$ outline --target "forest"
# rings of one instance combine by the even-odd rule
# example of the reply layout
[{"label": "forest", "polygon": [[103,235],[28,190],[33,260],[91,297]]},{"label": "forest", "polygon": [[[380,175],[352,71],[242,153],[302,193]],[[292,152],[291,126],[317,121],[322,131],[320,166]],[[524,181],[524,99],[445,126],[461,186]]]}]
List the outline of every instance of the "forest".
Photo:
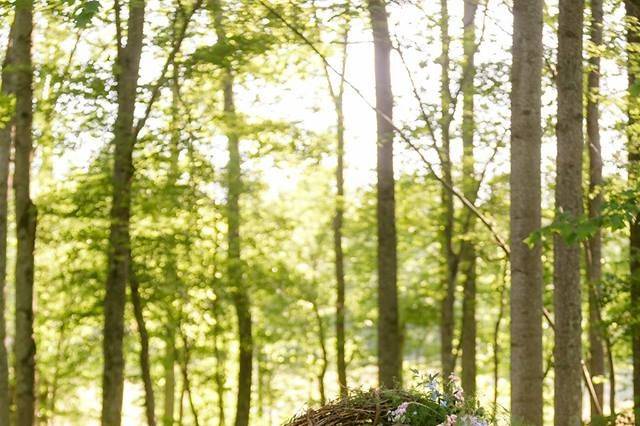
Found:
[{"label": "forest", "polygon": [[0,0],[0,426],[280,426],[339,426],[640,425],[640,0],[14,0]]}]

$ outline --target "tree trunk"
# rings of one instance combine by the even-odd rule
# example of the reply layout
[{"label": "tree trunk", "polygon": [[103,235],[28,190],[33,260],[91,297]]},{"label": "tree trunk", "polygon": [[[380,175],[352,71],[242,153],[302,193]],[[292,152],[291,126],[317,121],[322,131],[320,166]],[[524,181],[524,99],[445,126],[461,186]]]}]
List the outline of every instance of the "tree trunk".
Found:
[{"label": "tree trunk", "polygon": [[345,287],[344,258],[342,240],[342,233],[344,214],[344,119],[342,109],[342,100],[340,100],[340,105],[336,111],[338,118],[337,142],[336,193],[336,208],[334,222],[334,241],[335,263],[336,285],[336,347],[338,382],[341,396],[345,397],[348,391],[346,367],[345,344]]},{"label": "tree trunk", "polygon": [[[187,337],[181,329],[181,337],[183,344],[183,353],[181,369],[183,384],[183,393],[187,394],[189,404],[193,418],[193,424],[196,426],[200,425],[198,412],[195,406],[189,375],[190,353],[189,341]],[[181,413],[180,418],[183,419],[183,413]],[[181,407],[182,405],[182,398],[181,396]]]},{"label": "tree trunk", "polygon": [[139,357],[141,373],[145,392],[145,412],[148,426],[156,426],[155,413],[155,401],[153,389],[153,382],[150,371],[149,348],[149,338],[143,314],[142,302],[139,291],[139,282],[136,275],[132,259],[130,255],[129,262],[129,280],[133,309],[140,339],[140,343],[141,347]]},{"label": "tree trunk", "polygon": [[500,365],[501,346],[500,345],[500,332],[503,319],[505,315],[505,307],[506,303],[505,298],[507,292],[506,275],[506,270],[502,277],[501,287],[499,297],[499,304],[498,315],[496,319],[493,331],[493,381],[494,385],[492,406],[493,404],[493,415],[495,416],[499,407],[498,405],[499,391]]},{"label": "tree trunk", "polygon": [[[14,120],[14,113],[9,117],[1,117],[5,121],[0,122],[0,424],[9,425],[10,406],[8,360],[8,355],[5,343],[6,339],[6,318],[5,314],[6,302],[7,252],[8,222],[8,182],[12,141],[12,131]],[[13,92],[13,74],[8,70],[13,60],[12,55],[15,24],[13,23],[10,30],[4,61],[2,65],[2,71],[0,93],[0,97],[9,97]]]},{"label": "tree trunk", "polygon": [[453,186],[452,174],[450,132],[451,116],[450,69],[450,59],[449,54],[450,44],[448,4],[447,0],[440,0],[441,18],[440,25],[442,49],[440,60],[441,70],[441,112],[440,125],[442,136],[441,159],[442,177],[445,184],[442,189],[441,195],[443,214],[443,223],[441,239],[443,267],[443,284],[444,296],[441,303],[441,362],[443,378],[447,378],[455,371],[455,363],[453,351],[453,341],[455,325],[454,309],[455,303],[455,293],[456,261],[453,246],[454,208],[453,195],[449,189]]},{"label": "tree trunk", "polygon": [[15,281],[15,342],[14,346],[15,360],[15,392],[16,418],[21,426],[34,424],[35,408],[35,343],[33,333],[33,304],[34,250],[37,214],[36,209],[30,198],[30,172],[32,149],[33,90],[32,86],[33,74],[31,55],[33,20],[33,1],[28,1],[16,1],[14,59],[16,68],[15,79],[16,110],[15,123],[15,157],[14,180],[17,243]]},{"label": "tree trunk", "polygon": [[345,279],[343,246],[344,198],[344,161],[345,139],[345,129],[343,105],[347,56],[348,36],[349,32],[347,23],[343,39],[344,45],[342,53],[342,63],[340,80],[337,92],[333,87],[329,74],[329,70],[325,67],[325,73],[335,108],[337,129],[336,134],[336,200],[335,215],[333,225],[336,284],[336,347],[338,382],[341,397],[346,397],[348,391],[346,367],[345,342]]},{"label": "tree trunk", "polygon": [[[640,56],[638,52],[640,45],[640,0],[625,0],[626,11],[629,27],[627,34],[627,49],[629,60],[628,66],[629,92],[628,119],[628,159],[629,183],[631,188],[637,188],[640,182],[640,103],[637,96],[631,94],[634,89],[640,82]],[[631,305],[635,310],[640,304],[640,214],[631,221],[630,228],[630,263]],[[635,425],[640,426],[640,321],[635,321],[632,326],[633,380]],[[637,311],[634,318],[638,318]]]},{"label": "tree trunk", "polygon": [[390,56],[391,45],[389,33],[385,0],[367,0],[374,41],[377,121],[377,226],[378,240],[377,251],[378,273],[378,308],[379,312],[378,325],[378,377],[380,386],[390,388],[402,385],[402,357],[401,353],[397,287],[397,243],[395,217],[395,188],[393,158],[393,144],[394,130],[391,122],[393,115],[393,97],[391,85]]},{"label": "tree trunk", "polygon": [[[120,426],[124,381],[123,337],[124,333],[124,312],[129,269],[130,237],[131,181],[133,174],[132,154],[135,140],[133,126],[136,92],[143,38],[145,0],[130,0],[126,46],[121,45],[122,40],[118,40],[118,55],[116,61],[115,74],[117,85],[118,110],[114,130],[114,164],[112,180],[113,190],[108,260],[108,269],[104,307],[104,334],[103,349],[104,353],[102,411],[102,426]],[[119,27],[118,34],[122,33]]]},{"label": "tree trunk", "polygon": [[[251,311],[249,295],[243,277],[243,271],[241,255],[241,240],[240,229],[241,217],[239,201],[242,191],[241,168],[241,157],[239,147],[239,136],[236,130],[236,116],[234,98],[234,80],[233,71],[227,68],[223,80],[224,111],[227,122],[227,133],[229,158],[227,168],[227,183],[228,187],[227,208],[228,240],[228,276],[234,305],[238,321],[239,347],[239,360],[238,387],[235,426],[248,426],[250,413],[251,399],[253,344]],[[226,36],[224,26],[221,1],[212,1],[215,17],[216,32],[219,40],[224,40]]]},{"label": "tree trunk", "polygon": [[[240,252],[240,217],[239,198],[241,191],[239,140],[236,134],[229,134],[229,151],[230,157],[228,167],[228,181],[229,185],[228,202],[228,230],[229,234],[228,273],[233,294],[233,299],[238,321],[238,329],[240,346],[239,355],[239,368],[237,404],[235,426],[247,426],[249,422],[251,395],[253,341],[252,336],[252,323],[249,296],[243,282]],[[225,97],[225,113],[234,114],[232,82],[232,77],[230,74],[226,80],[224,89]]]},{"label": "tree trunk", "polygon": [[163,415],[163,426],[173,426],[174,422],[175,394],[176,383],[175,374],[176,351],[175,348],[175,332],[172,328],[167,334],[165,345],[165,354],[163,362],[165,383],[164,382]]},{"label": "tree trunk", "polygon": [[[464,58],[462,90],[463,94],[463,117],[462,128],[463,150],[463,191],[466,198],[475,203],[476,193],[474,146],[475,120],[474,122],[475,68],[474,60],[476,48],[475,25],[475,16],[478,5],[477,0],[464,0],[464,13],[463,26],[464,30],[463,43]],[[476,338],[477,334],[476,313],[476,250],[473,241],[465,241],[461,250],[466,271],[464,285],[462,331],[461,335],[462,361],[462,388],[467,396],[476,396],[476,376],[477,372],[476,357]],[[469,227],[469,231],[473,234],[473,217],[470,216],[472,222]]]},{"label": "tree trunk", "polygon": [[[600,73],[600,55],[597,53],[589,58],[588,90],[586,115],[589,161],[589,193],[588,202],[589,218],[596,218],[600,213],[603,201],[601,186],[603,182],[599,119]],[[602,335],[603,325],[600,321],[600,311],[597,288],[600,284],[602,277],[602,236],[599,229],[588,241],[588,254],[587,269],[589,309],[589,369],[592,377],[604,376],[604,348]],[[602,0],[591,0],[591,15],[590,35],[591,43],[595,46],[601,46],[603,41],[603,11]],[[604,386],[602,382],[594,381],[595,396],[602,406],[604,397]],[[595,418],[598,414],[597,409],[592,402],[591,407],[591,417]]]},{"label": "tree trunk", "polygon": [[514,18],[511,111],[510,193],[511,273],[511,373],[511,415],[514,422],[518,421],[535,426],[541,426],[543,422],[542,297],[542,277],[541,248],[539,244],[531,248],[523,241],[541,226],[541,76],[543,60],[542,34],[543,20],[543,0],[515,0],[513,10]]},{"label": "tree trunk", "polygon": [[[557,75],[558,97],[556,178],[556,220],[573,222],[582,212],[583,87],[582,46],[584,0],[560,0],[559,7],[558,40],[558,70]],[[580,248],[578,243],[569,243],[557,234],[554,238],[554,283],[555,333],[554,365],[555,369],[555,425],[560,426],[581,426],[582,375],[581,356],[581,330]]]},{"label": "tree trunk", "polygon": [[[176,356],[176,327],[176,321],[171,304],[167,305],[168,315],[168,320],[165,326],[166,330],[165,341],[165,353],[163,359],[164,380],[163,397],[163,407],[162,422],[163,426],[173,426],[175,415],[175,404],[176,382],[175,372]],[[179,66],[174,62],[172,66],[171,89],[171,118],[170,163],[168,182],[171,189],[175,190],[179,175],[180,133],[179,101],[180,95]],[[169,271],[167,279],[167,285],[179,286],[180,282],[178,277],[175,253],[172,253],[169,263]],[[174,31],[177,31],[177,21],[174,25]]]},{"label": "tree trunk", "polygon": [[214,354],[216,361],[215,372],[214,374],[217,398],[218,414],[219,426],[223,426],[226,424],[225,405],[225,384],[226,380],[225,371],[225,352],[224,354],[225,341],[220,342],[220,338],[222,334],[222,327],[220,326],[221,314],[219,307],[219,298],[214,302],[213,311],[214,319],[215,323],[214,328]]},{"label": "tree trunk", "polygon": [[328,367],[328,355],[325,341],[326,337],[325,329],[323,320],[316,302],[312,302],[313,306],[314,316],[315,317],[318,329],[318,341],[321,351],[321,355],[320,364],[321,362],[320,370],[317,377],[318,381],[318,387],[320,399],[320,405],[324,406],[326,402],[325,384],[324,383],[326,374]]}]

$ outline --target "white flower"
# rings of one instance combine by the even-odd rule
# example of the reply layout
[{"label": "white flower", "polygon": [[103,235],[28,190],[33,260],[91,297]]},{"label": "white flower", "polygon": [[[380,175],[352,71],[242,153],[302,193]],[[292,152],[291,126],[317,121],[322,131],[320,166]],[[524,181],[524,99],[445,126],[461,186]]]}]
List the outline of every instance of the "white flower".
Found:
[{"label": "white flower", "polygon": [[489,426],[488,422],[484,419],[480,418],[476,416],[468,415],[466,415],[459,418],[457,425],[462,426]]}]

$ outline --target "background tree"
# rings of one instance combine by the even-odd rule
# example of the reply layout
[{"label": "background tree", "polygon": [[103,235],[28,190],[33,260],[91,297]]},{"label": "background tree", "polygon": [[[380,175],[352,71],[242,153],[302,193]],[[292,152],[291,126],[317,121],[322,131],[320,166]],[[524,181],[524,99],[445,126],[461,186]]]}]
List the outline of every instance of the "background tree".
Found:
[{"label": "background tree", "polygon": [[125,298],[130,269],[129,265],[130,253],[131,180],[134,173],[132,159],[135,139],[134,130],[134,113],[140,60],[142,49],[145,12],[145,1],[131,0],[129,4],[126,44],[122,40],[124,30],[121,26],[119,5],[116,6],[117,57],[115,67],[117,90],[118,111],[113,133],[114,155],[112,186],[113,191],[110,218],[110,229],[108,270],[104,303],[104,339],[103,343],[104,359],[103,375],[102,420],[103,426],[120,426],[124,380],[124,358],[123,351]]},{"label": "background tree", "polygon": [[15,146],[14,175],[13,183],[14,187],[17,243],[16,254],[15,285],[15,333],[14,356],[16,417],[22,424],[29,425],[34,424],[35,410],[35,346],[33,326],[34,284],[34,251],[36,227],[36,208],[32,202],[30,193],[32,142],[33,104],[33,72],[31,55],[33,22],[33,1],[16,1],[15,8],[14,49],[12,53],[15,66],[15,91],[16,99],[14,141]]},{"label": "background tree", "polygon": [[[584,3],[580,0],[561,0],[559,4],[558,37],[558,70],[557,75],[558,97],[556,180],[556,220],[576,222],[582,213],[583,93],[582,40]],[[554,288],[555,334],[554,363],[555,379],[554,396],[556,425],[581,425],[582,359],[581,321],[580,256],[579,244],[556,234],[554,238]]]},{"label": "background tree", "polygon": [[[474,138],[475,131],[474,117],[475,78],[476,74],[475,65],[476,39],[475,20],[478,3],[474,0],[464,0],[463,35],[464,64],[463,71],[463,112],[462,127],[463,149],[463,177],[464,193],[465,197],[475,203],[477,183],[475,177]],[[467,257],[461,261],[465,270],[464,284],[462,329],[461,336],[462,362],[462,387],[467,395],[476,395],[476,377],[477,373],[476,354],[477,325],[476,318],[476,282],[477,254],[473,241],[465,241],[461,249],[461,256]],[[473,224],[475,218],[470,218]],[[470,230],[474,229],[470,225]]]},{"label": "background tree", "polygon": [[[223,93],[224,113],[226,118],[229,160],[227,166],[227,214],[228,236],[227,271],[234,305],[238,321],[239,358],[237,402],[235,426],[247,426],[249,422],[251,399],[253,352],[253,346],[251,308],[247,286],[243,273],[241,253],[240,214],[240,198],[242,191],[241,168],[240,138],[237,132],[238,124],[235,110],[234,93],[234,71],[228,65],[223,71]],[[218,42],[224,45],[227,41],[224,25],[224,14],[221,2],[213,2],[215,26]]]},{"label": "background tree", "polygon": [[543,1],[514,1],[514,23],[511,110],[510,196],[511,260],[511,418],[535,425],[543,425],[542,352],[542,276],[541,249],[539,243],[530,248],[524,241],[531,233],[540,228],[541,220],[541,94]]},{"label": "background tree", "polygon": [[381,387],[394,387],[402,383],[402,373],[401,332],[399,325],[399,317],[397,287],[397,241],[395,219],[395,184],[393,160],[393,147],[394,131],[392,122],[393,112],[393,98],[391,86],[390,55],[391,48],[385,0],[368,0],[368,6],[373,34],[375,51],[376,98],[378,136],[377,145],[377,185],[378,197],[377,201],[378,239],[378,354],[379,382]]},{"label": "background tree", "polygon": [[10,161],[12,142],[12,127],[14,118],[11,109],[7,107],[12,105],[13,77],[10,68],[12,64],[12,53],[14,34],[14,24],[12,24],[7,43],[4,60],[2,64],[2,75],[0,83],[0,98],[4,113],[0,120],[0,423],[8,424],[10,411],[10,395],[9,382],[8,355],[5,342],[7,333],[6,320],[6,290],[7,266],[8,206],[9,202],[8,191],[9,187]]},{"label": "background tree", "polygon": [[[600,114],[599,110],[600,82],[600,55],[599,51],[603,42],[603,6],[600,0],[592,0],[591,4],[590,39],[593,51],[589,59],[588,87],[586,115],[586,121],[589,162],[589,180],[588,209],[589,217],[596,218],[601,212],[603,200],[602,187],[603,183],[602,172],[602,159],[600,139]],[[597,378],[604,376],[604,352],[603,331],[604,325],[601,320],[599,288],[602,280],[602,234],[599,230],[589,239],[587,253],[587,275],[589,306],[589,367],[592,377]],[[597,399],[602,404],[604,400],[604,384],[595,379],[594,386]],[[597,415],[597,410],[592,402],[591,407],[591,415],[593,419]]]}]

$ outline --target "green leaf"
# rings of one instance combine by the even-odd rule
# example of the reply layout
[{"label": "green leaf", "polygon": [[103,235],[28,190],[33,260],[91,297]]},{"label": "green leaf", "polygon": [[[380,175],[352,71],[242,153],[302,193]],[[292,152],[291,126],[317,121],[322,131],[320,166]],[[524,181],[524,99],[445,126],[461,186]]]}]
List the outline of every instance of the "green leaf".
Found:
[{"label": "green leaf", "polygon": [[100,1],[96,0],[83,1],[76,11],[74,19],[76,26],[80,28],[86,28],[90,22],[100,9]]}]

